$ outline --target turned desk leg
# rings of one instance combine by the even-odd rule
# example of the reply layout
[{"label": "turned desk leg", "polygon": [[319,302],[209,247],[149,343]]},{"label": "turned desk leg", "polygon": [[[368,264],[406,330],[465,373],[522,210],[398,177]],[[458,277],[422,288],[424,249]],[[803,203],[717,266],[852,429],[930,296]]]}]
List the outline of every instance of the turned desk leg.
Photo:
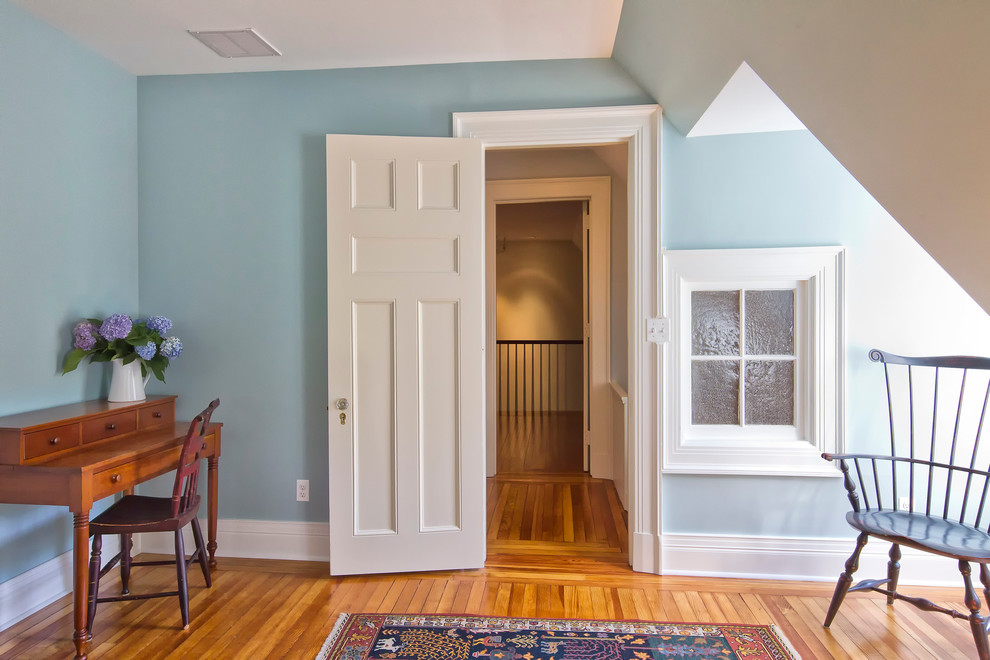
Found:
[{"label": "turned desk leg", "polygon": [[207,548],[209,556],[209,566],[212,571],[218,566],[215,557],[217,546],[216,540],[217,535],[218,499],[218,457],[212,456],[207,459],[208,463],[208,489],[209,493],[208,512],[208,539]]},{"label": "turned desk leg", "polygon": [[88,572],[89,554],[88,550],[89,532],[89,511],[74,514],[73,547],[73,559],[74,629],[73,640],[76,651],[75,660],[86,660],[87,641],[91,638],[87,626],[88,592]]}]

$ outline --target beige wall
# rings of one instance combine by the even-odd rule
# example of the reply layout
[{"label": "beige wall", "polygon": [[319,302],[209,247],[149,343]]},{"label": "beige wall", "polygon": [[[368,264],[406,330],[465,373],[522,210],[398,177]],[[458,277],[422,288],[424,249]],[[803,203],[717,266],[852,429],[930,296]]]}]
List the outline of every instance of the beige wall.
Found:
[{"label": "beige wall", "polygon": [[496,254],[497,339],[534,340],[581,339],[582,293],[581,252],[571,241],[507,241],[505,250]]}]

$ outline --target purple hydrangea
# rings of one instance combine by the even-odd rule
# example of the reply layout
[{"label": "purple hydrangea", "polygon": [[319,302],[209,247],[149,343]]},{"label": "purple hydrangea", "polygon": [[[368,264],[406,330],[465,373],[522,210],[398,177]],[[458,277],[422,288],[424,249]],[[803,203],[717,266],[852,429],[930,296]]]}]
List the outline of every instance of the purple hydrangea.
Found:
[{"label": "purple hydrangea", "polygon": [[169,359],[177,358],[181,353],[183,348],[182,341],[178,338],[173,336],[171,337],[166,337],[162,343],[159,350],[162,355]]},{"label": "purple hydrangea", "polygon": [[163,338],[167,332],[172,328],[173,324],[169,319],[163,316],[159,316],[155,315],[148,318],[146,322],[147,327],[151,330],[157,331]]},{"label": "purple hydrangea", "polygon": [[135,347],[135,351],[139,357],[145,360],[149,360],[154,357],[157,350],[157,345],[153,342],[149,342],[145,345]]},{"label": "purple hydrangea", "polygon": [[93,324],[87,321],[83,321],[76,324],[73,329],[73,334],[74,340],[73,344],[74,348],[85,350],[91,350],[95,345],[97,340],[94,334],[97,330]]},{"label": "purple hydrangea", "polygon": [[99,330],[99,334],[108,341],[126,338],[131,331],[132,327],[132,320],[128,315],[122,314],[113,314],[104,320]]}]

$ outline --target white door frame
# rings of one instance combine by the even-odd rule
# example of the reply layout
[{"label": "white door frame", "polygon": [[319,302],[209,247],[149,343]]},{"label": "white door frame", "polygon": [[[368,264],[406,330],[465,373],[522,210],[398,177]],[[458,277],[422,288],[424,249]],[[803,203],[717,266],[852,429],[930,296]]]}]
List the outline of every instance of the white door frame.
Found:
[{"label": "white door frame", "polygon": [[609,244],[611,212],[611,179],[607,176],[581,177],[496,180],[486,181],[485,239],[486,279],[486,334],[487,409],[486,474],[493,477],[496,472],[498,367],[496,315],[496,206],[503,204],[574,200],[587,200],[591,249],[588,278],[590,309],[583,310],[582,335],[589,338],[592,362],[583,375],[582,388],[591,388],[584,406],[585,419],[592,418],[591,435],[584,433],[588,449],[582,449],[585,470],[590,462],[592,477],[612,479],[612,461],[611,426],[609,422],[611,391],[609,380],[609,275],[610,263]]},{"label": "white door frame", "polygon": [[626,457],[629,492],[630,563],[635,571],[661,573],[661,493],[660,454],[662,426],[660,420],[662,347],[646,342],[646,319],[660,315],[659,232],[660,106],[654,105],[572,109],[458,113],[453,114],[453,136],[481,138],[485,149],[585,145],[626,142],[628,146],[628,206],[629,222],[628,245],[628,360],[629,430]]}]

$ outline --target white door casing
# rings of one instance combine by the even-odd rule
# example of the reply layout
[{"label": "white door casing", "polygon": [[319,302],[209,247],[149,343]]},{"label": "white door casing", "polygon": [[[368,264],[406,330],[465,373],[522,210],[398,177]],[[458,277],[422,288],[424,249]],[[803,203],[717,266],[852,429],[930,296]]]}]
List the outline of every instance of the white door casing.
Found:
[{"label": "white door casing", "polygon": [[629,222],[628,245],[628,395],[629,443],[625,454],[629,496],[628,500],[630,561],[634,570],[661,574],[661,494],[660,451],[663,429],[660,423],[661,403],[664,399],[660,377],[665,348],[646,342],[646,320],[659,314],[661,285],[659,265],[660,219],[659,180],[660,174],[661,108],[657,105],[565,109],[453,113],[453,134],[457,137],[473,137],[481,139],[486,149],[598,144],[626,142],[628,146],[628,202]]},{"label": "white door casing", "polygon": [[[327,135],[328,346],[331,574],[377,573],[481,567],[485,561],[484,350],[483,155],[480,141],[469,139]],[[334,403],[347,399],[348,405],[342,414]]]},{"label": "white door casing", "polygon": [[608,479],[612,477],[612,455],[610,414],[609,351],[609,229],[611,210],[610,198],[611,192],[610,176],[589,177],[495,180],[486,182],[486,255],[488,351],[487,370],[487,468],[489,477],[496,473],[496,450],[497,386],[498,370],[496,344],[496,296],[495,292],[496,226],[497,207],[502,204],[525,203],[570,200],[584,200],[588,201],[582,220],[582,267],[584,308],[582,321],[584,377],[583,408],[584,441],[583,456],[585,470],[589,468],[589,451],[592,477]]}]

